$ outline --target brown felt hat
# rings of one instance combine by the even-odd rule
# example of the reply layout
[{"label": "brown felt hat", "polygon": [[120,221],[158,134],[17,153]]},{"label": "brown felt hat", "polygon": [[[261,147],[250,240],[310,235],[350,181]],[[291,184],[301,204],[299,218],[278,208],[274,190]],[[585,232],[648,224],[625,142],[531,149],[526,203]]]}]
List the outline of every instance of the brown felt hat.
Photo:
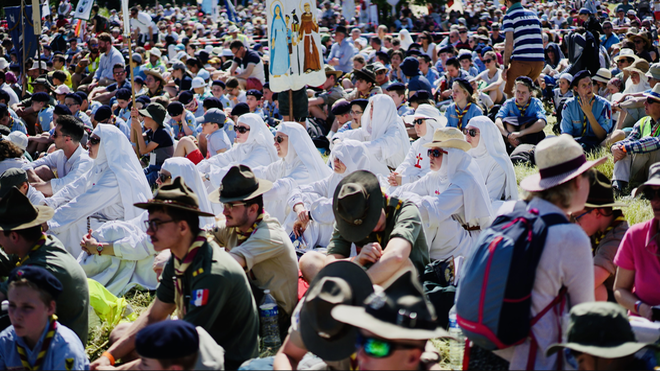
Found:
[{"label": "brown felt hat", "polygon": [[210,217],[214,217],[214,214],[201,211],[199,207],[199,201],[197,196],[190,187],[186,185],[182,177],[179,176],[174,179],[171,184],[164,185],[156,191],[154,198],[146,202],[138,203],[134,204],[134,206],[142,209],[147,209],[152,206],[166,206],[172,208],[193,212],[200,216]]}]

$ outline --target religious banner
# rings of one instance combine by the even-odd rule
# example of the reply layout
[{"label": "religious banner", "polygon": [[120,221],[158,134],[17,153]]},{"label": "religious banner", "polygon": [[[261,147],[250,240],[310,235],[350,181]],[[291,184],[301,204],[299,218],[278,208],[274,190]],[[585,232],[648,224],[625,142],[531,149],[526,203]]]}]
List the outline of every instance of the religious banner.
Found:
[{"label": "religious banner", "polygon": [[23,47],[25,44],[26,58],[35,57],[37,52],[37,38],[35,37],[32,20],[32,5],[24,6],[24,10],[21,17],[21,6],[7,7],[4,8],[7,22],[8,31],[13,43],[17,50],[18,61],[22,72],[23,66]]},{"label": "religious banner", "polygon": [[91,10],[94,2],[94,0],[80,0],[74,9],[73,15],[73,19],[74,18],[85,20],[89,20],[91,14]]},{"label": "religious banner", "polygon": [[121,3],[121,7],[123,19],[123,33],[126,37],[131,35],[130,26],[130,19],[129,14],[130,16],[128,0],[122,0]]},{"label": "religious banner", "polygon": [[41,8],[39,1],[40,0],[32,0],[32,7],[33,11],[32,18],[33,27],[33,31],[36,36],[41,35],[42,29],[40,12]]},{"label": "religious banner", "polygon": [[318,21],[316,17],[317,11],[316,2],[311,0],[267,0],[267,18],[270,56],[269,65],[269,75],[270,89],[274,92],[280,92],[290,90],[298,90],[306,86],[321,86],[326,80],[324,69]]}]

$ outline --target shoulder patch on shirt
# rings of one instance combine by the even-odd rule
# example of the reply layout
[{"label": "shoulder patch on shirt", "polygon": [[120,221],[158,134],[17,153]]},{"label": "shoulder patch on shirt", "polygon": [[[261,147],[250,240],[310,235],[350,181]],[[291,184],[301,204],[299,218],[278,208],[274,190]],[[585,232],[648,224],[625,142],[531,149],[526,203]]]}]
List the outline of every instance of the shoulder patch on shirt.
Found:
[{"label": "shoulder patch on shirt", "polygon": [[74,358],[66,358],[65,361],[65,366],[66,370],[72,370],[74,365]]},{"label": "shoulder patch on shirt", "polygon": [[194,306],[199,307],[203,306],[207,304],[209,294],[209,290],[207,289],[199,289],[193,291],[191,297],[191,302],[190,304]]}]

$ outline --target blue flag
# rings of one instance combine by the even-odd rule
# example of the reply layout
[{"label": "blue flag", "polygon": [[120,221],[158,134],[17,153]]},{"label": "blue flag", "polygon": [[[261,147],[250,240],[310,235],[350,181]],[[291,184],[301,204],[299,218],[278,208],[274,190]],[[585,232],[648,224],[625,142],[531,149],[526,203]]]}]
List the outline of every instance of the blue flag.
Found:
[{"label": "blue flag", "polygon": [[21,67],[21,73],[23,73],[23,39],[25,36],[26,58],[35,57],[37,50],[37,40],[34,31],[32,20],[32,6],[30,5],[24,7],[23,17],[21,17],[21,6],[8,7],[4,8],[7,21],[7,25],[11,38],[16,50],[19,64]]},{"label": "blue flag", "polygon": [[233,4],[231,0],[223,0],[225,3],[227,15],[228,20],[232,22],[236,22],[237,20],[236,12]]}]

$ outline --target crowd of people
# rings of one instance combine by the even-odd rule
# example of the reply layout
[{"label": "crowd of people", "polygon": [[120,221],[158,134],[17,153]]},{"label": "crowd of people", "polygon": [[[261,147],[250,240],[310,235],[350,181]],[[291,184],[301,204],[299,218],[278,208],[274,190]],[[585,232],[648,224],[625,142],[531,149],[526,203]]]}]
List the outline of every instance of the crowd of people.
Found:
[{"label": "crowd of people", "polygon": [[[478,0],[422,8],[400,3],[395,17],[385,22],[390,11],[364,0],[347,10],[348,2],[304,3],[304,13],[276,20],[291,30],[283,40],[272,35],[267,3],[224,4],[218,13],[199,6],[171,4],[129,8],[131,35],[123,35],[123,13],[93,5],[89,22],[77,23],[70,0],[63,0],[44,17],[39,52],[22,62],[21,49],[7,34],[0,34],[0,277],[0,299],[9,318],[0,316],[0,369],[436,369],[444,361],[430,339],[459,340],[444,328],[455,312],[466,341],[464,369],[654,369],[660,332],[660,288],[660,97],[659,6],[645,2]],[[115,325],[99,359],[89,359],[85,352],[97,307],[90,297],[93,283],[104,287],[108,297],[121,296],[134,289],[153,292],[153,302],[133,321]],[[270,57],[298,43],[306,48],[302,71],[324,71],[325,82],[293,91],[272,91],[269,80],[293,72]],[[276,300],[280,347],[264,358],[262,301],[270,295]],[[654,218],[629,226],[624,209],[635,197],[644,199]],[[530,330],[514,340],[504,324],[491,329],[483,316],[521,322]],[[514,164],[536,168],[534,175],[517,180]],[[596,168],[613,161],[612,177]],[[506,285],[505,299],[486,306]],[[317,51],[323,60],[309,59],[307,49]]]}]

